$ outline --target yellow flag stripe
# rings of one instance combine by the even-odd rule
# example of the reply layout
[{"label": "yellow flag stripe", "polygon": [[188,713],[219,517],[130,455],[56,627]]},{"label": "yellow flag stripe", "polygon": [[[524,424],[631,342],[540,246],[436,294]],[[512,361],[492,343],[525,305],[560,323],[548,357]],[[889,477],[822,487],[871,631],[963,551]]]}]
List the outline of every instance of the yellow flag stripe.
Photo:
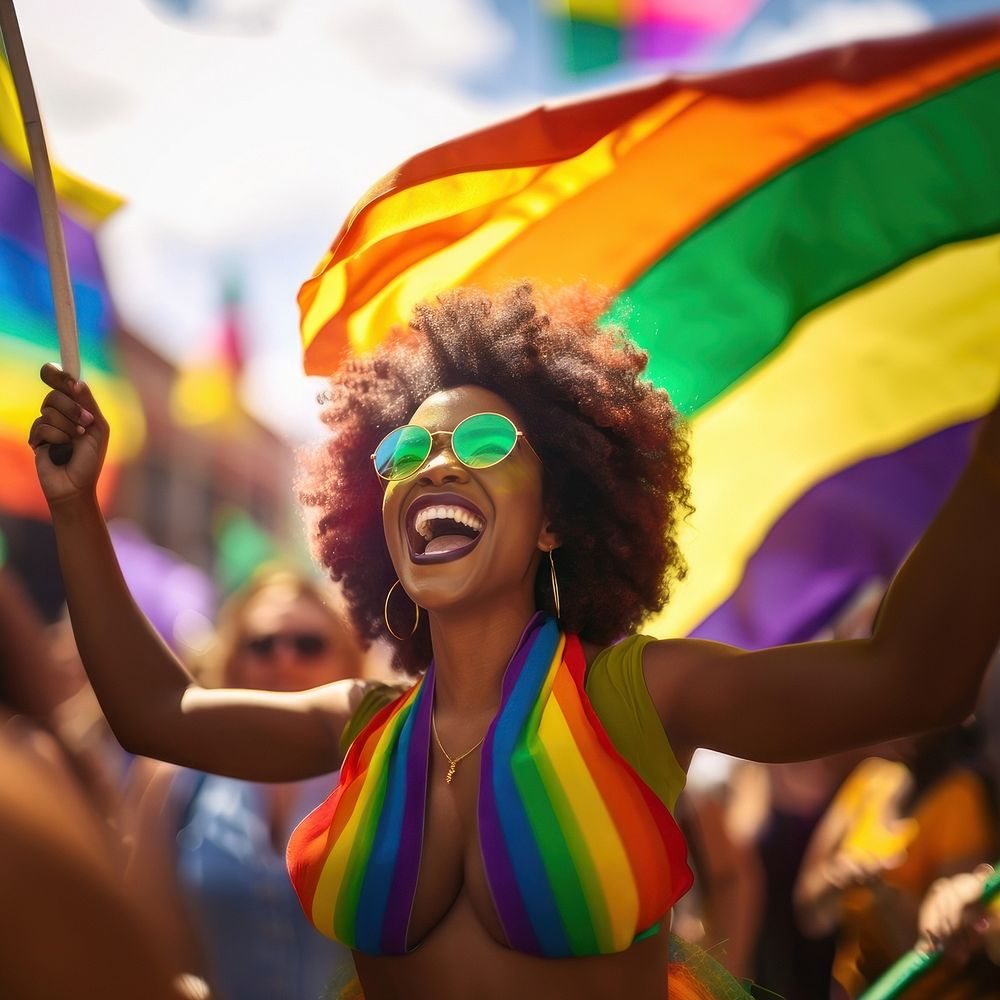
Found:
[{"label": "yellow flag stripe", "polygon": [[666,609],[644,629],[660,636],[682,635],[692,630],[736,589],[742,567],[780,515],[810,487],[843,468],[870,456],[887,453],[940,429],[985,413],[995,399],[1000,383],[1000,237],[991,237],[938,249],[808,315],[797,325],[780,350],[692,423],[692,494],[696,512],[681,528],[680,544],[691,569]]}]

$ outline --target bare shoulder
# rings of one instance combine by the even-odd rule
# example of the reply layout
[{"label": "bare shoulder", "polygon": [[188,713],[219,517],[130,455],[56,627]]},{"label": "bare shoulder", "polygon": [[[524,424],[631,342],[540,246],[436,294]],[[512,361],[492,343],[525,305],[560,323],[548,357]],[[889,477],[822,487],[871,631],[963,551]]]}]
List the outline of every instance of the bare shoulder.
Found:
[{"label": "bare shoulder", "polygon": [[687,761],[703,742],[692,705],[698,702],[700,689],[711,686],[719,676],[718,666],[741,652],[736,648],[710,641],[682,638],[652,640],[642,650],[644,679],[654,708],[670,737],[677,759]]},{"label": "bare shoulder", "polygon": [[345,727],[369,695],[373,692],[385,686],[381,682],[360,678],[352,678],[331,683],[302,693],[303,707],[320,715],[331,730],[338,742]]},{"label": "bare shoulder", "polygon": [[361,678],[349,678],[312,689],[304,694],[312,707],[327,711],[332,715],[343,717],[352,715],[368,693],[383,686],[382,682]]},{"label": "bare shoulder", "polygon": [[742,651],[724,644],[700,639],[673,638],[655,640],[646,644],[643,649],[643,668],[646,681],[651,693],[655,689],[667,689],[691,680],[694,675],[739,655]]},{"label": "bare shoulder", "polygon": [[[680,656],[706,655],[710,648],[723,651],[731,648],[717,643],[688,639],[656,639],[643,646],[643,664],[670,660],[676,665]],[[599,655],[614,644],[602,644],[581,640],[581,644],[587,665],[590,666]],[[627,638],[637,638],[633,635]]]},{"label": "bare shoulder", "polygon": [[[645,644],[642,649],[642,664],[647,687],[656,705],[660,693],[668,700],[675,687],[710,668],[743,651],[724,644],[705,640],[682,638],[656,639]],[[583,640],[582,645],[587,666],[591,666],[595,659],[608,647]]]}]

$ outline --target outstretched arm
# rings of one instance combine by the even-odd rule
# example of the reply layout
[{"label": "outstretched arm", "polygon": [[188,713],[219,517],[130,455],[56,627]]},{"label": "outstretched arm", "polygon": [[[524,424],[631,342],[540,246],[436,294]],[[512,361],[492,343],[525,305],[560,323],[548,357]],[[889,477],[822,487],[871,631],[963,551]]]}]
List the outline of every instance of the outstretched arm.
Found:
[{"label": "outstretched arm", "polygon": [[961,721],[973,708],[983,673],[1000,636],[1000,407],[985,420],[974,454],[951,494],[891,584],[873,634],[870,639],[808,643],[748,652],[716,643],[692,640],[670,640],[648,644],[644,650],[644,673],[651,696],[682,762],[698,745],[761,761],[788,761],[812,758]]},{"label": "outstretched arm", "polygon": [[[89,389],[48,364],[42,371],[43,381],[51,387],[28,439],[35,450],[38,475],[50,507],[72,623],[81,658],[108,721],[123,747],[135,753],[202,770],[250,780],[292,781],[337,769],[340,763],[339,736],[363,690],[364,682],[348,680],[303,692],[279,693],[248,690],[211,690],[200,687],[158,637],[132,599],[122,578],[94,491],[106,450],[109,429]],[[65,467],[55,466],[49,459],[47,445],[73,441],[73,457]]]}]

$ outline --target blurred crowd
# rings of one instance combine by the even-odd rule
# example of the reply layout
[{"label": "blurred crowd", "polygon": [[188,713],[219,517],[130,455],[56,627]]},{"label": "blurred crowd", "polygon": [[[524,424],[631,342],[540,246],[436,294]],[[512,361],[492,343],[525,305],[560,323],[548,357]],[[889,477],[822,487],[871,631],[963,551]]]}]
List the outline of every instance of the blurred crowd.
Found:
[{"label": "blurred crowd", "polygon": [[[337,984],[353,978],[351,955],[345,948],[317,934],[302,914],[287,875],[284,852],[291,829],[331,792],[336,772],[300,783],[263,785],[193,771],[125,754],[111,734],[83,671],[67,618],[46,627],[14,575],[0,570],[0,878],[4,899],[0,948],[0,996],[27,1000],[71,996],[85,1000],[179,997],[225,1000],[303,1000],[337,993]],[[203,685],[294,691],[350,677],[379,677],[382,660],[363,657],[330,590],[298,570],[265,565],[221,607],[212,642],[186,664]]]},{"label": "blurred crowd", "polygon": [[[307,1000],[336,995],[353,974],[350,952],[317,934],[302,914],[285,872],[284,848],[292,827],[328,795],[336,773],[290,785],[261,785],[128,756],[112,737],[81,667],[68,620],[45,624],[13,574],[0,570],[0,876],[5,904],[0,910],[0,996],[23,1000],[67,996],[88,1000],[211,998],[218,1000]],[[689,841],[697,883],[675,912],[674,931],[706,950],[736,973],[788,1000],[842,1000],[859,996],[911,948],[942,951],[941,961],[904,997],[960,1000],[1000,997],[1000,911],[980,901],[1000,848],[1000,667],[993,664],[975,716],[957,728],[806,763],[761,765],[698,752],[679,815]],[[343,619],[337,594],[301,571],[264,565],[218,612],[212,641],[188,657],[188,668],[205,685],[292,691],[358,675],[388,681],[383,657],[363,654]],[[817,638],[851,638],[869,633],[883,591],[872,584]]]},{"label": "blurred crowd", "polygon": [[[765,765],[734,760],[699,751],[690,771],[683,815],[697,872],[696,890],[683,905],[677,931],[708,949],[737,975],[751,979],[787,1000],[854,1000],[879,981],[910,950],[942,953],[934,967],[899,995],[909,1000],[987,1000],[1000,996],[1000,912],[981,900],[1000,848],[1000,656],[994,656],[974,716],[958,727],[807,762]],[[885,588],[873,581],[817,639],[858,639],[869,634]]]}]

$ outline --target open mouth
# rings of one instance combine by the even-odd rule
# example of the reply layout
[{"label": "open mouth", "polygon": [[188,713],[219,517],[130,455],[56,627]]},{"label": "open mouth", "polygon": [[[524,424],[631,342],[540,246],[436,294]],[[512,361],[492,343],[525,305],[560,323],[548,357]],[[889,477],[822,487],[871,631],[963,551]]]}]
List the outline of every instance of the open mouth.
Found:
[{"label": "open mouth", "polygon": [[414,562],[423,564],[444,562],[463,557],[478,544],[486,525],[486,518],[479,509],[467,499],[456,494],[435,494],[418,497],[409,507],[406,514],[406,535],[410,556]]}]

